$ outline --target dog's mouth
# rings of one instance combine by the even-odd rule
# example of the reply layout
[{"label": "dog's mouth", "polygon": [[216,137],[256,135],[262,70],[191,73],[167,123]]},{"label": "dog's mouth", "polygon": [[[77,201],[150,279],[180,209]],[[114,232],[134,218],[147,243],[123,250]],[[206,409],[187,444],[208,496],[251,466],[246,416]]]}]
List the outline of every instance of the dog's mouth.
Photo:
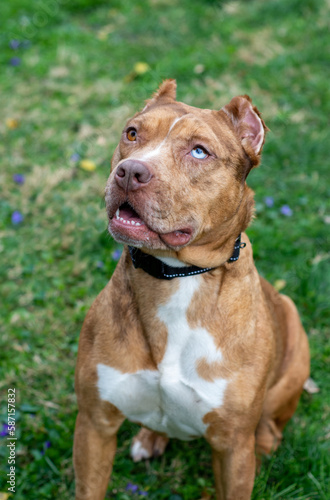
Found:
[{"label": "dog's mouth", "polygon": [[134,209],[130,206],[128,202],[125,202],[118,208],[115,214],[115,220],[119,222],[120,223],[131,226],[135,226],[138,227],[143,225],[145,226],[144,222]]},{"label": "dog's mouth", "polygon": [[140,247],[145,245],[154,248],[159,247],[172,248],[181,247],[189,243],[192,236],[192,228],[186,228],[165,233],[157,231],[157,228],[151,228],[128,202],[123,202],[116,211],[114,216],[110,220],[109,229],[113,236],[119,241],[133,245],[136,243]]}]

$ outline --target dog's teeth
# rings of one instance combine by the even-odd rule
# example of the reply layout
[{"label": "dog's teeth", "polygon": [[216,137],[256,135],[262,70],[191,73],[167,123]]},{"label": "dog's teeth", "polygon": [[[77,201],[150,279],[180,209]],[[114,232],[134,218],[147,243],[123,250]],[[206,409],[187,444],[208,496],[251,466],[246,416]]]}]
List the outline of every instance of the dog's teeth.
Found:
[{"label": "dog's teeth", "polygon": [[116,219],[124,223],[125,224],[133,225],[137,226],[141,226],[141,223],[138,222],[133,220],[124,219],[124,218],[119,216],[119,209],[118,209],[115,214]]}]

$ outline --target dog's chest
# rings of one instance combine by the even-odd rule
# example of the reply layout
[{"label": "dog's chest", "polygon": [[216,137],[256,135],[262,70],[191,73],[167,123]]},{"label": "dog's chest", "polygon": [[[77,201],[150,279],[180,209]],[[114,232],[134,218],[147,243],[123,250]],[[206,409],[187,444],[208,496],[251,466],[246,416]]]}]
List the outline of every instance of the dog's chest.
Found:
[{"label": "dog's chest", "polygon": [[140,370],[134,373],[123,373],[109,366],[102,364],[98,364],[98,387],[101,398],[112,403],[129,419],[156,431],[166,433],[168,436],[187,440],[204,434],[207,427],[203,421],[205,414],[215,408],[219,408],[222,404],[227,381],[221,378],[216,378],[211,381],[203,379],[198,372],[198,363],[202,360],[210,364],[221,362],[222,356],[220,351],[216,349],[213,338],[205,328],[190,328],[187,318],[187,313],[192,297],[199,286],[200,277],[187,277],[180,280],[179,288],[165,305],[158,307],[158,318],[165,323],[168,332],[166,350],[163,358],[156,370]]}]

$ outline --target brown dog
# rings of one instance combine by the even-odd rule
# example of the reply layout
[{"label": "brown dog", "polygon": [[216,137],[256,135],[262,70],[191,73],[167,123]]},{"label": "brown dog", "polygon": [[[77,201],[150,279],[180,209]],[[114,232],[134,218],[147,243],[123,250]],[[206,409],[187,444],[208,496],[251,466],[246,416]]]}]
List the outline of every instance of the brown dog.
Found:
[{"label": "brown dog", "polygon": [[76,379],[79,412],[75,429],[74,456],[77,500],[101,500],[105,496],[116,450],[116,434],[125,417],[144,426],[133,442],[131,453],[135,461],[163,453],[169,437],[189,440],[203,435],[213,449],[213,466],[218,500],[250,500],[255,474],[255,453],[270,453],[280,442],[283,428],[296,409],[303,385],[309,374],[309,352],[307,339],[293,302],[287,297],[279,294],[258,274],[253,261],[251,245],[244,231],[253,216],[253,193],[245,181],[250,169],[258,164],[267,128],[248,96],[236,97],[220,111],[203,110],[176,102],[176,81],[166,80],[142,111],[128,121],[112,160],[112,169],[106,188],[106,201],[110,232],[116,240],[127,245],[111,280],[94,302],[85,320],[80,339]]}]

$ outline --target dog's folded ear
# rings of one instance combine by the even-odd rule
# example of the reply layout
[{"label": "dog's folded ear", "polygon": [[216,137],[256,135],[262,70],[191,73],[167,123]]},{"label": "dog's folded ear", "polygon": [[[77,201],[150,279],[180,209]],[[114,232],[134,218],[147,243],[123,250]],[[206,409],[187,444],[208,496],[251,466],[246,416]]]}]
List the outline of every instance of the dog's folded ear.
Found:
[{"label": "dog's folded ear", "polygon": [[152,95],[151,99],[147,100],[143,111],[150,107],[155,103],[160,104],[160,103],[164,104],[176,101],[176,91],[177,85],[175,79],[167,79],[162,82],[156,92]]},{"label": "dog's folded ear", "polygon": [[265,141],[265,133],[269,130],[261,117],[260,113],[256,107],[252,105],[252,102],[249,96],[246,95],[242,96],[238,96],[233,98],[228,105],[224,106],[222,109],[230,119],[235,131],[238,136],[245,151],[249,157],[252,163],[251,167],[255,166],[260,162],[260,158],[263,145]]}]

